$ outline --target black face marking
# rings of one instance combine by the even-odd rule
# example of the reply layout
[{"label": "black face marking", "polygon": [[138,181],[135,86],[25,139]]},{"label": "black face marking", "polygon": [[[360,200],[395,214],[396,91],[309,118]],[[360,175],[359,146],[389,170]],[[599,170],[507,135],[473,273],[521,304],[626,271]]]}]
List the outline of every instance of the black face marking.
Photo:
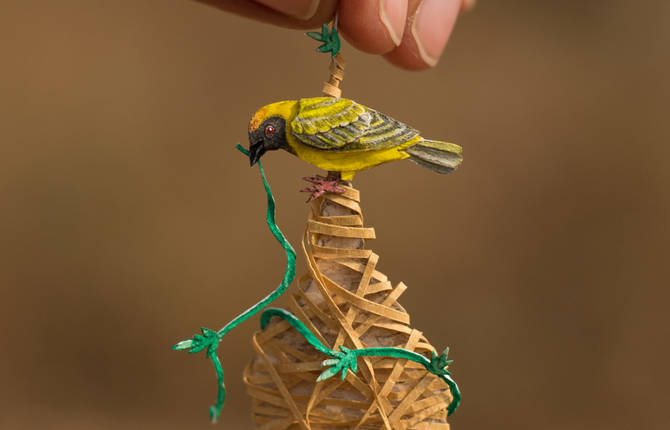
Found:
[{"label": "black face marking", "polygon": [[286,122],[283,118],[277,117],[271,117],[262,122],[257,129],[249,132],[250,154],[250,164],[253,166],[262,156],[267,150],[275,150],[281,148],[288,149],[289,147],[286,138]]}]

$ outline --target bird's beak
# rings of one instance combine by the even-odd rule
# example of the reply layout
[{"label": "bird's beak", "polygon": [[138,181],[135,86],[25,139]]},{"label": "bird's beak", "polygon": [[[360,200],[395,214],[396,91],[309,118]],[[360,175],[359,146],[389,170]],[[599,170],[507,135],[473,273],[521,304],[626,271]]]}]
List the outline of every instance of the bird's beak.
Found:
[{"label": "bird's beak", "polygon": [[262,155],[266,152],[266,148],[265,148],[262,140],[250,146],[249,151],[250,166],[255,165],[260,159]]}]

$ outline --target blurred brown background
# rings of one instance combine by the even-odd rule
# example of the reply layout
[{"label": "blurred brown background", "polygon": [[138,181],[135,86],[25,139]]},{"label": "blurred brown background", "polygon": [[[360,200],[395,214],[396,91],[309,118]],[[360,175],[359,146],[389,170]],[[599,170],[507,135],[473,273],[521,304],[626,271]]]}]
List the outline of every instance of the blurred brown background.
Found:
[{"label": "blurred brown background", "polygon": [[[357,175],[368,225],[376,226],[379,239],[369,244],[381,255],[380,269],[411,287],[401,300],[413,316],[413,323],[438,345],[451,345],[454,375],[463,389],[464,403],[451,420],[454,429],[670,429],[668,383],[669,186],[670,6],[664,1],[487,1],[461,19],[438,68],[417,74],[396,69],[382,60],[344,48],[349,62],[343,93],[417,127],[427,136],[455,141],[465,148],[465,161],[458,173],[443,177],[403,161]],[[172,352],[170,346],[204,326],[216,329],[276,286],[283,272],[284,255],[264,225],[265,198],[258,174],[233,147],[238,140],[246,145],[246,125],[253,110],[275,100],[318,95],[328,59],[312,53],[316,45],[301,33],[256,23],[189,1],[4,1],[0,12],[0,336],[0,429],[208,429],[207,408],[215,398],[215,376],[205,357]],[[266,156],[265,165],[278,201],[280,226],[297,247],[307,214],[300,178],[317,170],[282,152]],[[241,372],[251,355],[250,336],[258,324],[255,318],[227,336],[221,348],[230,396],[219,428],[251,429]]]}]

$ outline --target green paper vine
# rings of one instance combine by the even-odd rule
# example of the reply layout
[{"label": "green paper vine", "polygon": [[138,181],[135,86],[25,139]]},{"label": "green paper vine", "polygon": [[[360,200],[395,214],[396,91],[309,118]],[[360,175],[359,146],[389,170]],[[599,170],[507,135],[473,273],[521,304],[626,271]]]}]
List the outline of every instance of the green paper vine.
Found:
[{"label": "green paper vine", "polygon": [[[210,409],[210,421],[217,422],[221,409],[225,401],[226,393],[223,377],[223,369],[217,354],[217,349],[224,335],[260,311],[284,293],[295,276],[296,266],[296,253],[277,225],[275,218],[275,201],[265,175],[261,162],[258,162],[260,174],[267,196],[267,206],[266,221],[273,235],[284,249],[287,257],[287,262],[284,276],[278,287],[266,297],[228,323],[217,332],[206,328],[201,328],[202,335],[197,334],[191,339],[181,341],[172,347],[173,350],[186,350],[190,353],[197,353],[207,348],[206,357],[212,360],[217,377],[218,390],[216,403]],[[236,148],[248,156],[250,152],[238,144]]]},{"label": "green paper vine", "polygon": [[316,49],[320,52],[324,53],[331,52],[331,57],[335,57],[339,52],[341,48],[341,44],[335,23],[329,32],[328,26],[325,22],[322,26],[321,32],[307,32],[306,35],[318,41],[323,42],[323,44]]},{"label": "green paper vine", "polygon": [[433,352],[430,360],[423,355],[401,348],[387,347],[352,349],[343,346],[339,346],[340,351],[332,350],[325,345],[296,317],[286,310],[277,308],[268,308],[261,315],[261,330],[264,330],[271,318],[275,316],[279,317],[286,321],[298,331],[315,349],[332,358],[322,361],[322,367],[329,367],[321,373],[316,382],[322,381],[341,373],[341,379],[344,380],[348,371],[351,370],[354,374],[357,373],[357,358],[366,356],[398,358],[410,360],[422,365],[431,373],[439,377],[449,386],[453,399],[447,409],[449,416],[457,409],[461,401],[461,393],[455,381],[451,377],[451,373],[445,368],[453,361],[448,359],[449,347],[440,356]]},{"label": "green paper vine", "polygon": [[[433,352],[430,359],[407,349],[389,347],[352,349],[340,345],[339,351],[333,350],[324,345],[301,321],[288,311],[277,308],[268,308],[261,314],[260,321],[262,331],[274,315],[288,322],[316,349],[330,358],[323,361],[322,366],[328,368],[319,375],[316,382],[325,380],[340,373],[343,381],[348,371],[357,372],[357,358],[366,356],[387,357],[411,360],[424,366],[426,370],[440,377],[450,388],[453,399],[447,410],[450,416],[458,407],[461,400],[461,392],[446,367],[453,361],[447,359],[449,348],[439,355]],[[209,410],[211,422],[217,422],[226,397],[222,364],[217,353],[218,347],[226,333],[262,310],[284,293],[294,278],[296,270],[296,253],[277,225],[275,218],[275,201],[265,175],[261,162],[259,160],[259,171],[267,196],[267,204],[266,221],[272,233],[285,251],[287,258],[285,274],[278,287],[266,297],[232,320],[218,331],[202,327],[201,334],[195,334],[192,339],[182,340],[172,347],[173,350],[187,350],[191,354],[206,350],[206,358],[211,360],[217,376],[217,401]],[[249,152],[238,144],[236,148],[248,156]]]}]

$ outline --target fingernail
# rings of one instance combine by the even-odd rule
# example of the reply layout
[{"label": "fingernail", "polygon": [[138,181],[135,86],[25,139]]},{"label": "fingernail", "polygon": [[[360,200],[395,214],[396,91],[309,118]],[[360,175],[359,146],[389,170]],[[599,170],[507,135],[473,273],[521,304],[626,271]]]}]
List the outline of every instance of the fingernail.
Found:
[{"label": "fingernail", "polygon": [[308,20],[314,16],[319,6],[320,0],[256,0],[257,2],[289,16],[303,20]]},{"label": "fingernail", "polygon": [[407,13],[407,9],[408,5],[406,0],[379,0],[379,17],[381,21],[395,45],[397,46],[401,43],[405,25],[405,21]]},{"label": "fingernail", "polygon": [[412,26],[412,35],[417,43],[419,54],[423,60],[430,66],[435,66],[439,59],[448,39],[457,17],[461,6],[461,0],[425,0],[418,6]]}]

